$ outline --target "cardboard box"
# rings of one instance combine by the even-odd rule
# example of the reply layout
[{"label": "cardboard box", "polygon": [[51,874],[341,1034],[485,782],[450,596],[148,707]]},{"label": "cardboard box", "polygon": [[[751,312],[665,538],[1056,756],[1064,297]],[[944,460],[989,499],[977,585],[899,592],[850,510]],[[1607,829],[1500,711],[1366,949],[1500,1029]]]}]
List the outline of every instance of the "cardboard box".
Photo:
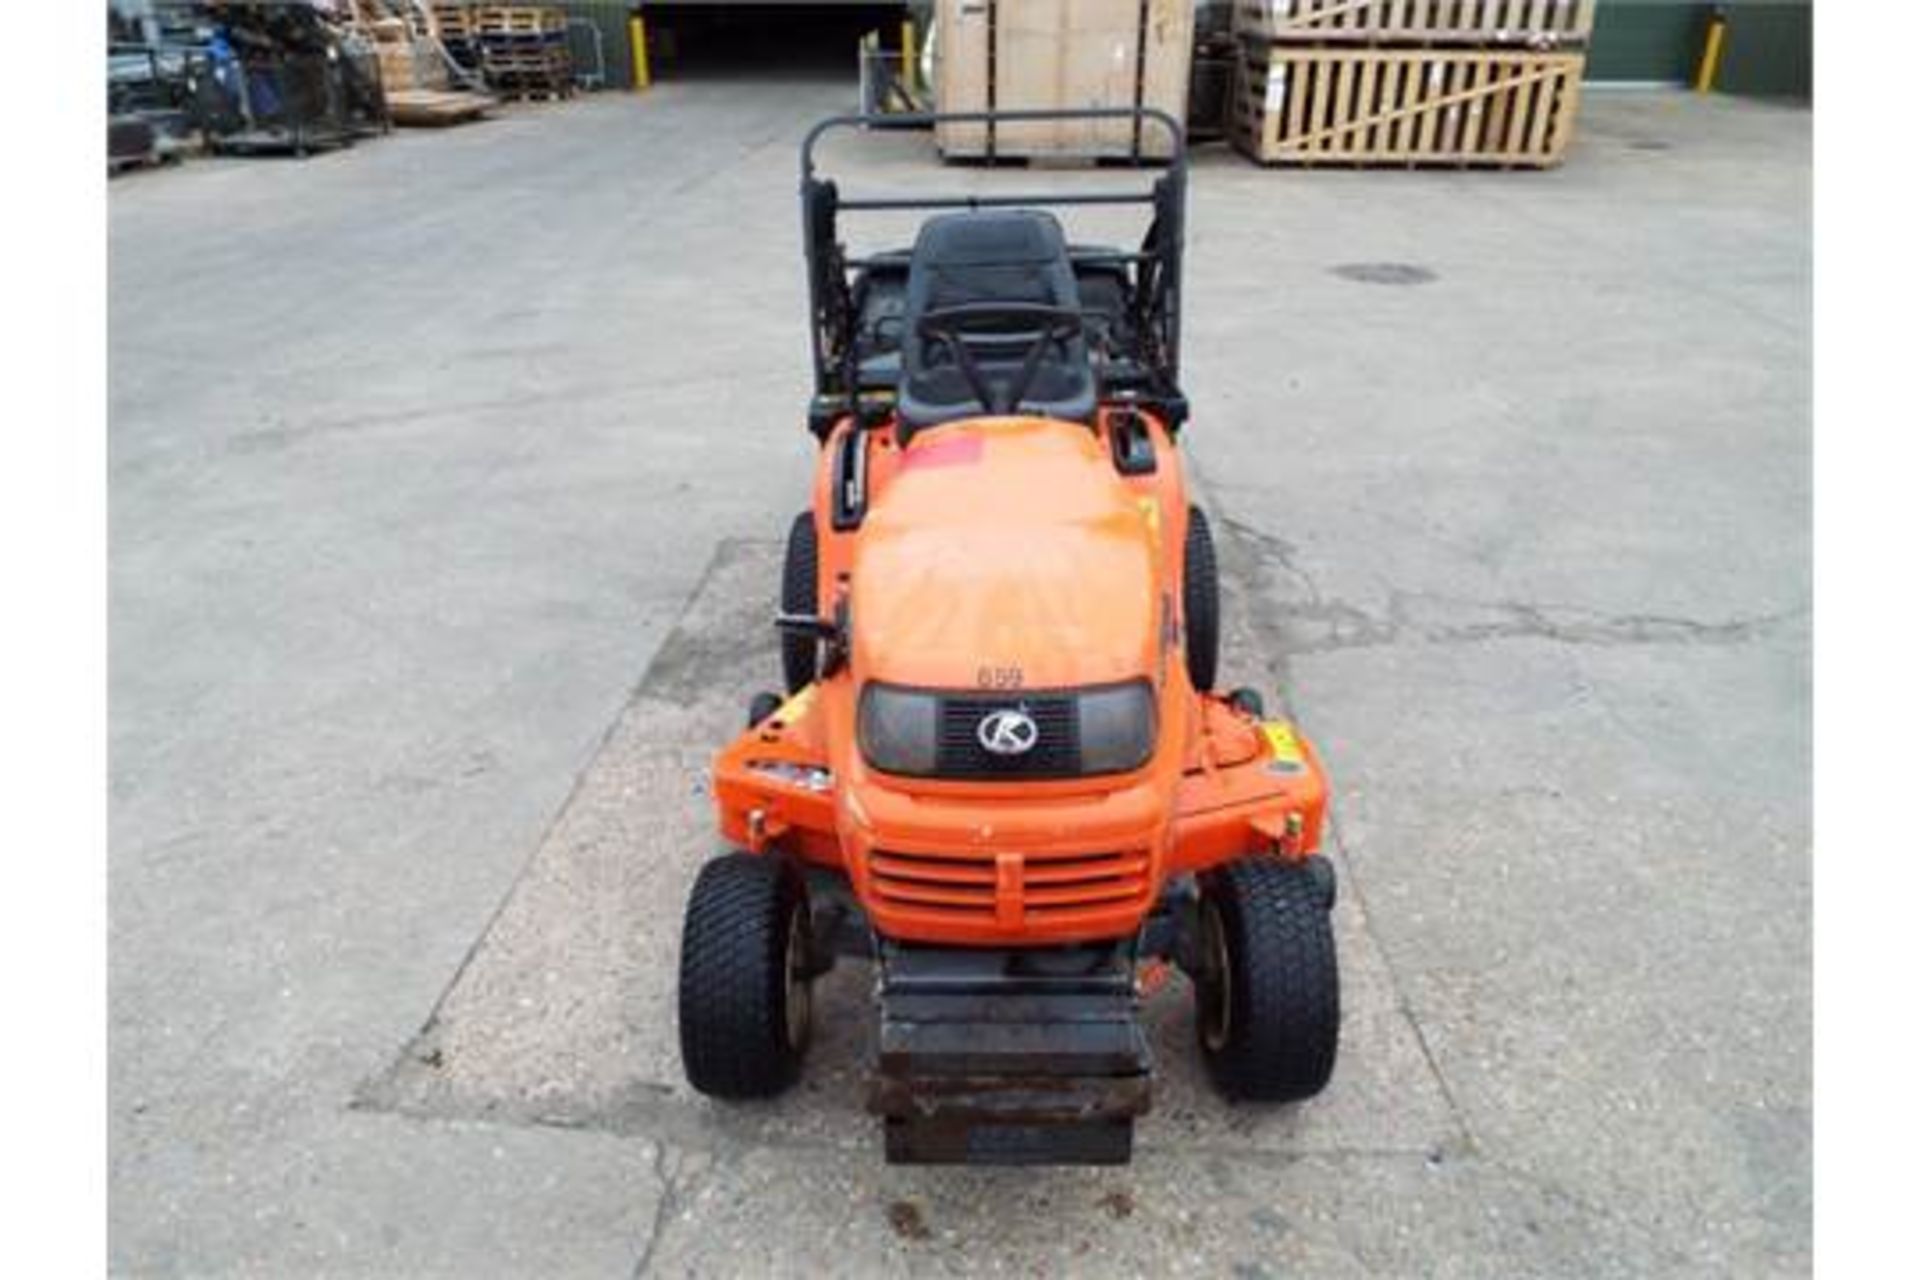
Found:
[{"label": "cardboard box", "polygon": [[[1193,0],[940,0],[936,14],[936,103],[941,112],[1034,109],[1152,106],[1185,121],[1194,24]],[[942,125],[935,132],[942,153],[950,158],[1023,157],[1167,157],[1171,144],[1164,127],[1127,120]]]}]

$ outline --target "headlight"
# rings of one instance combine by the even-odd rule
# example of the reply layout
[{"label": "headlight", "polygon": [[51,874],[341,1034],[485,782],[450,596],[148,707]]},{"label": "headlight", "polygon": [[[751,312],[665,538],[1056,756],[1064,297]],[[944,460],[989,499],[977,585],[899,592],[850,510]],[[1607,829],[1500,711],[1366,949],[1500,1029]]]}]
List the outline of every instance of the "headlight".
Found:
[{"label": "headlight", "polygon": [[869,683],[862,689],[857,718],[857,736],[863,756],[871,766],[884,772],[918,776],[930,776],[936,771],[938,704],[933,694]]},{"label": "headlight", "polygon": [[1151,686],[1145,680],[1118,686],[1088,691],[1079,695],[1078,702],[1081,771],[1086,774],[1118,773],[1140,768],[1151,757],[1155,743],[1156,709]]}]

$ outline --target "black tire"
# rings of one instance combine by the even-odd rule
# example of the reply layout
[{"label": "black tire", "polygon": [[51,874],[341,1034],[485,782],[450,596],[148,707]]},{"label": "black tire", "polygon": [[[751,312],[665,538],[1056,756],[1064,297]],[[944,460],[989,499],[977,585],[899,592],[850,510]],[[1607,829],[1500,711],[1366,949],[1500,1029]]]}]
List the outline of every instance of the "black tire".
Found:
[{"label": "black tire", "polygon": [[1325,857],[1316,855],[1308,858],[1304,865],[1322,896],[1322,906],[1330,913],[1336,904],[1338,895],[1338,880],[1333,864]]},{"label": "black tire", "polygon": [[1206,876],[1202,887],[1200,952],[1203,970],[1195,984],[1197,1030],[1203,1059],[1216,1086],[1230,1098],[1260,1102],[1290,1102],[1312,1097],[1327,1084],[1337,1055],[1340,1019],[1338,966],[1324,882],[1306,867],[1261,857],[1240,860]]},{"label": "black tire", "polygon": [[807,985],[809,918],[803,880],[777,857],[732,853],[708,863],[700,873],[689,900],[683,928],[679,985],[679,1028],[683,1068],[690,1083],[702,1094],[725,1099],[767,1098],[782,1092],[797,1079],[809,1036],[812,999]]},{"label": "black tire", "polygon": [[754,694],[749,705],[747,723],[749,729],[759,725],[777,712],[784,703],[784,699],[778,694],[768,691],[764,691]]},{"label": "black tire", "polygon": [[1216,556],[1209,523],[1203,510],[1194,506],[1189,511],[1184,557],[1183,586],[1183,604],[1186,664],[1191,683],[1196,690],[1206,692],[1213,688],[1217,673],[1219,649],[1219,594]]},{"label": "black tire", "polygon": [[[781,592],[781,609],[785,613],[811,615],[818,613],[818,555],[817,536],[811,512],[803,512],[794,519],[787,542]],[[812,636],[783,631],[780,638],[783,672],[788,693],[797,692],[816,679],[818,671],[818,641]]]}]

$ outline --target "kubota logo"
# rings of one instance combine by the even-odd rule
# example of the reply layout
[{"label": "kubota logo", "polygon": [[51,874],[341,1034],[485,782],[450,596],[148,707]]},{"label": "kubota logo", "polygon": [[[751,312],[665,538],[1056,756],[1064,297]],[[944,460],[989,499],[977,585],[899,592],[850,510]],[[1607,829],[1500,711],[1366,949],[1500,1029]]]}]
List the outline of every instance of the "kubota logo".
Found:
[{"label": "kubota logo", "polygon": [[985,750],[996,755],[1011,756],[1024,754],[1036,745],[1038,737],[1038,725],[1029,714],[1019,709],[1000,709],[980,719],[977,730],[978,741]]}]

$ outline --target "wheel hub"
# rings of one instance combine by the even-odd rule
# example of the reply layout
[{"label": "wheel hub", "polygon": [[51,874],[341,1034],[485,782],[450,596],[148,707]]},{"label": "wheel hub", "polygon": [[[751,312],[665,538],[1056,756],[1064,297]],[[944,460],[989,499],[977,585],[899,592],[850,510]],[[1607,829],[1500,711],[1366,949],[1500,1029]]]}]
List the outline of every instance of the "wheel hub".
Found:
[{"label": "wheel hub", "polygon": [[803,905],[796,905],[789,919],[783,969],[785,1017],[785,1028],[788,1045],[797,1051],[807,1043],[811,1019],[811,993],[808,969],[807,931],[809,922],[808,913]]},{"label": "wheel hub", "polygon": [[1209,1052],[1221,1052],[1227,1044],[1232,1030],[1232,981],[1225,927],[1216,904],[1204,899],[1201,908],[1201,931],[1203,975],[1199,983],[1197,1004],[1203,1043]]}]

